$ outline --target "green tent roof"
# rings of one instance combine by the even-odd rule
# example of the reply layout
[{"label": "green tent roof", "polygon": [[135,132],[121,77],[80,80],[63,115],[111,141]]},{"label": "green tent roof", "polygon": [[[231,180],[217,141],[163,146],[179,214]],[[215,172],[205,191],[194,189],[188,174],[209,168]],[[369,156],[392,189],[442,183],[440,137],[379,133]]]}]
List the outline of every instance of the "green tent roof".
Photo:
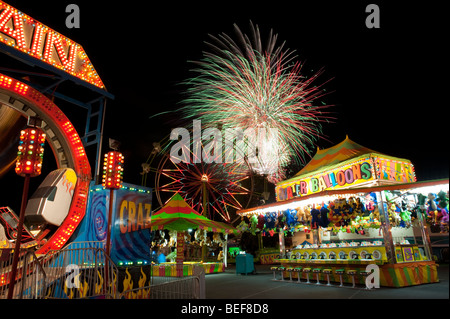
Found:
[{"label": "green tent roof", "polygon": [[183,231],[196,228],[204,229],[208,231],[228,233],[237,233],[237,229],[230,225],[220,222],[213,221],[202,215],[196,211],[186,203],[180,194],[176,193],[167,203],[167,204],[155,213],[152,214],[151,223],[151,230],[158,230],[166,229],[178,231]]}]

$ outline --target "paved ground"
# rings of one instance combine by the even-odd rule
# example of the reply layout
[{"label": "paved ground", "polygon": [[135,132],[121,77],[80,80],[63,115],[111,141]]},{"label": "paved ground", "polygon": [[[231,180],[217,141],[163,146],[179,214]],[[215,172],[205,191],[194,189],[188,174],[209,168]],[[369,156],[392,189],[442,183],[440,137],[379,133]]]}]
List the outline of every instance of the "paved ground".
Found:
[{"label": "paved ground", "polygon": [[255,265],[256,273],[247,275],[236,274],[234,265],[230,265],[224,273],[206,275],[206,298],[209,299],[449,299],[449,264],[441,264],[438,270],[440,282],[431,284],[400,288],[390,288],[384,287],[369,290],[321,286],[284,282],[272,281],[273,274],[270,270],[270,266],[264,265]]}]

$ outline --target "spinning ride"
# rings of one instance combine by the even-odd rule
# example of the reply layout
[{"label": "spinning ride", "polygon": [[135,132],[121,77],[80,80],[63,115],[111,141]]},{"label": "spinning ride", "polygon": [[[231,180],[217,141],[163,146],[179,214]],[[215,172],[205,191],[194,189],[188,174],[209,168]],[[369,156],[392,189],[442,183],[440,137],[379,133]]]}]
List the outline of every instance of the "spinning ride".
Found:
[{"label": "spinning ride", "polygon": [[[77,176],[71,191],[72,195],[68,212],[64,219],[49,232],[47,231],[45,239],[36,235],[37,242],[28,244],[32,246],[38,245],[37,254],[44,254],[51,250],[59,250],[65,245],[84,217],[89,190],[89,184],[93,175],[86,151],[86,146],[97,145],[97,158],[100,151],[102,122],[106,98],[114,98],[107,91],[82,46],[67,38],[20,11],[0,1],[0,52],[4,53],[2,62],[7,63],[7,68],[1,68],[0,81],[0,109],[10,109],[26,118],[34,117],[43,122],[41,126],[47,137],[46,141],[54,153],[57,169],[72,169]],[[55,103],[55,99],[83,108],[87,113],[84,136],[80,136],[71,121]],[[88,102],[81,101],[78,97],[89,98]],[[6,169],[10,169],[12,164],[7,162]],[[40,229],[45,232],[46,226]]]}]

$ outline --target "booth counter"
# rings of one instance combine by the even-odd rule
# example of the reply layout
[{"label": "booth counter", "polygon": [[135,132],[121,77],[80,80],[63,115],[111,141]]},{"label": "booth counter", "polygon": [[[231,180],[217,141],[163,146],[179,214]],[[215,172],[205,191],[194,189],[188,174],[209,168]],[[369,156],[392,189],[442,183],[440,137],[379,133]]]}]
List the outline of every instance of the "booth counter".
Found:
[{"label": "booth counter", "polygon": [[[203,267],[205,271],[205,274],[220,273],[225,271],[225,267],[223,262],[207,262],[203,263],[197,262],[184,262],[182,269],[183,276],[193,276],[193,269],[192,265],[195,265]],[[159,277],[159,276],[164,277],[177,277],[177,262],[166,262],[160,264],[152,265],[152,275]]]}]

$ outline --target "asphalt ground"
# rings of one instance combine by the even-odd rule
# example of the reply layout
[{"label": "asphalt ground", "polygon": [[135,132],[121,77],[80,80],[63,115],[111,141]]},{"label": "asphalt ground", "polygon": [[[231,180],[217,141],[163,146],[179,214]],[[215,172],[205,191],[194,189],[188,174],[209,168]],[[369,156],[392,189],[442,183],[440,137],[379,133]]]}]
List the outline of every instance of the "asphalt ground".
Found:
[{"label": "asphalt ground", "polygon": [[[273,281],[273,273],[270,269],[271,265],[261,265],[255,264],[256,274],[236,274],[234,265],[230,263],[225,272],[216,274],[209,274],[205,276],[206,299],[321,299],[409,299],[449,299],[449,264],[439,264],[438,271],[439,283],[426,284],[414,286],[398,288],[383,287],[368,290],[361,287],[358,289],[337,287],[340,283],[334,283],[334,287],[321,285],[297,283],[286,281]],[[310,277],[311,282],[315,281]]]}]

